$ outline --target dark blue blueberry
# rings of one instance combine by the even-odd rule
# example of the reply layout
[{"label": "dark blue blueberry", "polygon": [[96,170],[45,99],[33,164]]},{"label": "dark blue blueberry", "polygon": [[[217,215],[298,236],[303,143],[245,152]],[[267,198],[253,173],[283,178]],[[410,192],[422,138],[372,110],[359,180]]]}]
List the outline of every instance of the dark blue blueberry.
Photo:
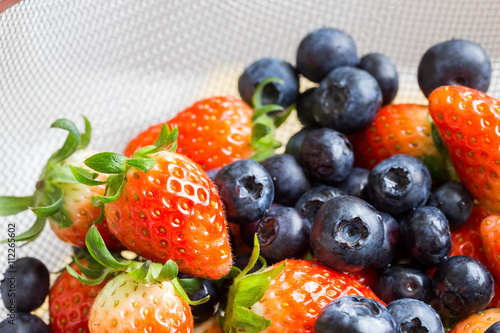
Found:
[{"label": "dark blue blueberry", "polygon": [[213,182],[214,180],[216,175],[220,169],[221,168],[213,168],[215,169],[208,170],[206,173]]},{"label": "dark blue blueberry", "polygon": [[387,212],[398,219],[413,209],[421,206],[425,204],[430,194],[431,184],[431,177],[427,168],[423,162],[418,159],[408,155],[400,154],[391,157],[381,162],[374,167],[370,173],[366,187],[370,203],[374,205],[377,209]]},{"label": "dark blue blueberry", "polygon": [[370,171],[366,169],[362,168],[354,167],[349,175],[345,180],[338,184],[336,186],[347,194],[352,196],[363,197],[363,192],[367,183],[368,183],[368,178]]},{"label": "dark blue blueberry", "polygon": [[485,50],[477,43],[467,40],[454,39],[437,44],[427,50],[420,61],[418,69],[418,82],[421,89],[425,96],[428,97],[432,91],[440,86],[447,85],[457,85],[466,86],[483,92],[487,92],[491,79],[492,69],[490,59]]},{"label": "dark blue blueberry", "polygon": [[380,303],[371,299],[359,296],[344,296],[336,299],[324,307],[314,325],[314,333],[343,333],[347,332],[352,333],[392,333],[396,332],[394,318],[384,306]]},{"label": "dark blue blueberry", "polygon": [[301,160],[300,155],[300,147],[306,135],[313,130],[317,128],[313,127],[304,127],[299,131],[292,135],[292,136],[286,144],[285,153],[293,155],[299,162]]},{"label": "dark blue blueberry", "polygon": [[[259,226],[260,219],[256,220],[249,223],[239,225],[240,233],[241,237],[245,244],[251,248],[253,248],[254,244],[254,237],[257,230],[258,224]],[[270,211],[283,206],[279,204],[274,203],[270,206],[268,211]]]},{"label": "dark blue blueberry", "polygon": [[311,186],[311,185],[301,165],[297,161],[293,155],[287,154],[277,154],[268,158],[261,163],[268,172],[273,180],[275,191],[274,202],[288,206],[293,206],[301,195],[307,191]]},{"label": "dark blue blueberry", "polygon": [[310,226],[308,222],[302,218],[294,208],[288,207],[279,207],[266,213],[260,221],[256,231],[258,237],[260,248],[260,252],[263,257],[273,263],[281,261],[290,258],[300,258],[309,252],[310,248],[309,236],[310,234]]},{"label": "dark blue blueberry", "polygon": [[370,268],[377,269],[385,268],[387,266],[392,263],[397,251],[401,248],[401,238],[400,225],[392,216],[387,213],[383,212],[379,212],[382,219],[384,230],[384,241],[376,260],[370,265]]},{"label": "dark blue blueberry", "polygon": [[406,333],[445,333],[444,328],[439,315],[431,306],[421,301],[413,299],[399,299],[386,305],[387,310],[391,313],[395,321],[397,332]]},{"label": "dark blue blueberry", "polygon": [[495,323],[488,328],[484,333],[500,333],[500,322],[497,322]]},{"label": "dark blue blueberry", "polygon": [[300,155],[306,171],[311,179],[329,185],[334,185],[346,179],[349,175],[352,169],[354,161],[354,156],[351,144],[343,134],[332,129],[322,128],[309,132],[304,138],[300,148]]},{"label": "dark blue blueberry", "polygon": [[488,305],[493,295],[494,282],[492,274],[489,271],[481,262],[471,257],[458,255],[447,258],[439,264],[434,274],[432,281],[433,290],[440,304],[446,309],[452,313],[461,317],[485,309]]},{"label": "dark blue blueberry", "polygon": [[401,223],[401,229],[404,243],[409,254],[415,261],[424,266],[429,267],[438,265],[449,253],[452,247],[452,240],[448,222],[444,214],[438,208],[431,206],[422,206],[409,213]]},{"label": "dark blue blueberry", "polygon": [[318,211],[311,225],[311,246],[314,253],[319,262],[337,271],[359,271],[373,263],[376,259],[384,241],[384,229],[382,219],[374,207],[359,198],[345,195],[332,198],[326,202]]},{"label": "dark blue blueberry", "polygon": [[15,313],[15,318],[7,318],[0,322],[0,332],[5,333],[51,333],[51,330],[48,325],[45,324],[44,321],[35,315],[28,313],[19,313]]},{"label": "dark blue blueberry", "polygon": [[331,71],[340,66],[355,66],[357,62],[357,54],[355,42],[350,35],[342,31],[329,27],[325,27],[310,32],[303,38],[298,47],[296,59],[296,64],[298,71],[308,79],[314,82],[319,82]]},{"label": "dark blue blueberry", "polygon": [[377,81],[381,90],[383,98],[382,105],[390,104],[396,97],[399,87],[399,82],[397,68],[390,58],[383,54],[379,53],[369,53],[361,58],[357,67],[364,70],[371,74]]},{"label": "dark blue blueberry", "polygon": [[297,100],[299,93],[299,81],[298,74],[295,68],[284,60],[273,58],[264,58],[254,62],[247,67],[239,78],[238,85],[238,89],[241,97],[247,104],[252,105],[252,97],[257,86],[262,82],[268,78],[273,77],[281,79],[282,83],[276,82],[271,82],[264,87],[262,95],[262,102],[264,105],[269,104],[276,104],[287,107]]},{"label": "dark blue blueberry", "polygon": [[317,123],[322,127],[326,127],[334,129],[345,134],[352,134],[362,130],[371,124],[382,104],[382,93],[378,84],[374,77],[365,71],[354,67],[339,67],[328,74],[321,82],[315,92],[316,106],[314,109],[314,117]]},{"label": "dark blue blueberry", "polygon": [[330,199],[341,195],[345,195],[345,193],[337,188],[325,185],[318,185],[313,187],[299,198],[295,205],[295,209],[299,212],[300,216],[306,219],[311,224],[318,211],[324,203]]},{"label": "dark blue blueberry", "polygon": [[474,202],[474,198],[463,184],[459,182],[451,180],[443,184],[436,189],[432,191],[427,204],[430,206],[434,206],[440,209],[444,213],[448,220],[451,229],[455,229],[465,224],[471,214]]},{"label": "dark blue blueberry", "polygon": [[375,288],[376,293],[384,302],[389,303],[399,299],[403,299],[407,298],[416,299],[428,303],[433,299],[433,293],[431,280],[426,271],[410,265],[401,265],[400,264],[390,266],[381,272],[377,280]]},{"label": "dark blue blueberry", "polygon": [[249,223],[261,218],[269,208],[273,201],[274,197],[274,186],[270,175],[262,165],[252,160],[246,159],[230,163],[222,168],[215,177],[214,182],[219,191],[220,197],[223,204],[227,220],[233,223],[240,224]]},{"label": "dark blue blueberry", "polygon": [[[17,312],[24,312],[28,313],[39,308],[44,302],[49,291],[50,281],[50,276],[47,268],[40,260],[30,257],[23,257],[15,261],[12,267],[7,268],[4,274],[4,278],[1,282],[0,288],[2,297],[4,304],[7,308],[15,304]],[[16,291],[13,294],[12,290]]]},{"label": "dark blue blueberry", "polygon": [[296,105],[297,116],[300,122],[305,126],[318,126],[314,117],[314,109],[316,106],[316,100],[314,94],[316,88],[310,88],[299,95]]},{"label": "dark blue blueberry", "polygon": [[193,315],[194,323],[200,323],[213,316],[217,311],[219,307],[219,294],[218,289],[214,281],[206,279],[202,279],[196,278],[187,274],[179,274],[179,278],[190,282],[189,288],[183,285],[190,300],[193,301],[197,301],[209,296],[209,300],[204,303],[197,305],[190,305],[191,311]]}]

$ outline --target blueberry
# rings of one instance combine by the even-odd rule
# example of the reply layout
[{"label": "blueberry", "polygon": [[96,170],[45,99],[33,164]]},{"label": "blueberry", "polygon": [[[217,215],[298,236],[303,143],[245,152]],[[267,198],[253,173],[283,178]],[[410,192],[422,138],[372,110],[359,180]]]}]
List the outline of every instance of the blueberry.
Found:
[{"label": "blueberry", "polygon": [[394,257],[395,259],[396,252],[400,249],[401,245],[401,235],[400,226],[398,222],[390,215],[384,212],[379,212],[382,219],[384,230],[384,241],[376,260],[370,265],[370,268],[377,269],[384,268],[393,262]]},{"label": "blueberry", "polygon": [[259,242],[261,254],[264,258],[274,263],[290,258],[300,258],[309,252],[310,248],[309,240],[310,230],[310,226],[308,222],[302,218],[294,208],[288,207],[281,207],[269,211],[262,217],[256,230]]},{"label": "blueberry", "polygon": [[221,168],[213,168],[215,169],[208,170],[206,173],[212,181],[214,180],[216,175],[220,169]]},{"label": "blueberry", "polygon": [[[256,233],[257,229],[258,226],[261,219],[258,219],[258,220],[243,224],[239,225],[240,234],[243,241],[248,247],[253,248],[254,244],[254,237]],[[279,204],[273,203],[269,208],[268,212],[275,209],[283,206]]]},{"label": "blueberry", "polygon": [[445,333],[444,328],[439,315],[431,306],[421,301],[413,299],[399,299],[386,305],[387,310],[391,313],[396,323],[397,332],[406,333],[417,333],[421,332],[436,333]]},{"label": "blueberry", "polygon": [[432,91],[440,86],[447,85],[460,85],[469,87],[483,92],[487,91],[491,80],[492,68],[489,56],[483,48],[477,43],[467,40],[452,39],[435,45],[428,49],[420,61],[418,69],[418,83],[424,95],[428,97]]},{"label": "blueberry", "polygon": [[[215,282],[207,279],[200,279],[188,274],[180,273],[178,276],[188,296],[191,301],[197,301],[209,296],[209,300],[204,303],[197,305],[190,305],[191,311],[193,315],[194,323],[200,323],[213,316],[217,311],[219,307],[219,293]],[[187,285],[183,283],[188,283]]]},{"label": "blueberry", "polygon": [[261,163],[268,172],[272,179],[274,184],[275,192],[274,201],[277,203],[289,206],[293,206],[301,195],[309,189],[311,185],[302,167],[292,155],[288,154],[277,154],[268,158]]},{"label": "blueberry", "polygon": [[295,209],[299,212],[300,216],[306,219],[310,223],[312,222],[316,214],[323,204],[330,199],[338,196],[346,194],[337,188],[325,185],[318,185],[313,187],[299,198],[295,205]]},{"label": "blueberry", "polygon": [[305,126],[319,126],[314,118],[314,109],[316,106],[316,100],[314,94],[316,89],[317,88],[313,87],[300,94],[297,100],[296,107],[297,116],[300,122]]},{"label": "blueberry", "polygon": [[338,184],[337,183],[337,187],[346,193],[346,194],[363,198],[363,192],[368,181],[368,178],[370,171],[366,169],[362,168],[354,167],[351,171],[349,175],[345,180]]},{"label": "blueberry", "polygon": [[391,157],[381,162],[374,167],[370,173],[366,187],[370,203],[380,210],[387,212],[396,218],[400,218],[413,209],[421,206],[425,204],[430,194],[431,184],[431,176],[425,164],[418,159],[408,155],[400,154]]},{"label": "blueberry", "polygon": [[394,318],[382,304],[374,300],[359,296],[344,296],[336,299],[325,306],[321,311],[314,325],[314,333],[342,333],[346,332],[353,333],[364,333],[368,332],[375,333],[391,333],[396,332]]},{"label": "blueberry", "polygon": [[247,104],[252,105],[252,97],[257,86],[267,78],[274,77],[282,80],[281,83],[275,82],[271,82],[264,87],[262,95],[262,102],[264,105],[269,104],[276,104],[287,107],[297,100],[299,93],[299,81],[298,74],[295,68],[284,60],[273,58],[264,58],[254,62],[247,67],[239,78],[238,83],[238,89],[241,97]]},{"label": "blueberry", "polygon": [[495,323],[488,328],[484,333],[500,333],[500,322],[497,322]]},{"label": "blueberry", "polygon": [[19,312],[15,314],[15,318],[7,318],[0,322],[0,332],[5,333],[50,333],[51,329],[44,322],[44,321],[35,315],[28,313],[21,313]]},{"label": "blueberry", "polygon": [[463,184],[459,182],[451,180],[446,182],[436,189],[432,191],[427,204],[439,208],[444,213],[448,220],[451,229],[455,229],[465,224],[471,214],[474,202],[474,198]]},{"label": "blueberry", "polygon": [[325,27],[310,32],[303,38],[298,47],[296,59],[297,70],[308,79],[314,82],[319,82],[331,71],[340,66],[355,66],[357,62],[357,54],[355,42],[350,35],[342,31],[329,27]]},{"label": "blueberry", "polygon": [[422,301],[428,304],[433,298],[433,293],[431,280],[427,272],[416,267],[406,264],[399,264],[390,266],[383,270],[378,277],[375,288],[376,293],[384,302],[388,303],[400,299],[410,298]]},{"label": "blueberry", "polygon": [[401,228],[404,242],[407,250],[413,259],[424,266],[435,266],[445,258],[451,250],[452,246],[452,240],[448,222],[444,214],[438,208],[431,206],[424,206],[416,209],[408,214],[401,223]]},{"label": "blueberry", "polygon": [[300,148],[300,155],[306,171],[311,179],[329,185],[333,185],[346,179],[349,175],[352,169],[354,161],[354,156],[351,144],[344,135],[332,129],[324,128],[312,130],[304,138]]},{"label": "blueberry", "polygon": [[222,168],[217,174],[213,182],[217,186],[226,214],[227,221],[238,224],[249,223],[261,218],[270,206],[274,198],[274,186],[271,177],[264,167],[257,162],[248,159],[244,159],[230,163]]},{"label": "blueberry", "polygon": [[[39,308],[44,302],[49,291],[50,282],[50,278],[48,270],[44,264],[38,259],[30,257],[24,257],[16,260],[13,265],[6,270],[4,274],[4,278],[1,282],[0,288],[2,297],[4,304],[8,309],[14,303],[16,307],[16,312],[24,312],[28,313]],[[10,292],[15,288],[15,293]]]},{"label": "blueberry", "polygon": [[366,71],[374,77],[378,83],[382,93],[382,105],[390,104],[395,98],[397,94],[399,86],[399,82],[397,68],[390,58],[383,54],[379,53],[369,53],[361,58],[357,67]]},{"label": "blueberry", "polygon": [[446,309],[452,313],[462,317],[485,309],[488,305],[493,295],[494,282],[492,274],[489,271],[481,262],[471,257],[458,255],[447,258],[439,264],[434,274],[432,281],[433,290],[440,304]]},{"label": "blueberry", "polygon": [[328,127],[343,133],[344,134],[352,134],[362,130],[371,124],[381,106],[382,100],[382,93],[378,84],[374,77],[364,70],[352,67],[339,67],[328,74],[321,82],[315,92],[316,106],[314,109],[314,117],[317,123],[322,127]]},{"label": "blueberry", "polygon": [[300,147],[306,135],[313,130],[317,128],[315,127],[304,127],[299,131],[292,135],[292,136],[286,144],[285,153],[293,155],[299,162],[301,160],[300,155]]},{"label": "blueberry", "polygon": [[359,198],[345,195],[332,198],[326,202],[318,211],[311,225],[311,244],[314,254],[319,262],[335,270],[349,272],[363,270],[376,260],[384,241],[384,229],[382,219],[374,207]]}]

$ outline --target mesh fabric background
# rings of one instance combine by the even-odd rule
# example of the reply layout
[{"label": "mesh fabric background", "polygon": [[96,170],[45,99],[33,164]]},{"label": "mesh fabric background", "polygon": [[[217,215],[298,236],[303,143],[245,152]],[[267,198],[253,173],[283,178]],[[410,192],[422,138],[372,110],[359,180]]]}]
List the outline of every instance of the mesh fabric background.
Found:
[{"label": "mesh fabric background", "polygon": [[[94,132],[91,147],[100,150],[121,152],[129,140],[151,124],[165,120],[200,98],[226,94],[237,95],[236,81],[244,66],[259,58],[267,56],[281,57],[295,65],[295,53],[299,42],[308,31],[323,26],[331,26],[347,31],[356,39],[359,56],[374,51],[385,53],[394,60],[399,69],[401,89],[398,98],[398,102],[425,101],[416,84],[416,68],[423,53],[435,43],[454,38],[463,38],[476,41],[486,49],[492,59],[494,72],[489,94],[500,98],[500,1],[436,0],[411,1],[395,0],[319,1],[289,0],[285,1],[155,0],[109,0],[105,1],[77,0],[25,0],[0,14],[0,195],[31,195],[43,165],[52,152],[61,146],[66,134],[62,130],[48,129],[56,118],[66,117],[82,125],[82,113],[92,121]],[[45,262],[52,272],[60,268],[70,249],[53,236],[48,227],[39,239],[25,247],[16,249],[17,257],[34,256]],[[7,223],[16,223],[17,235],[26,230],[34,220],[33,214],[25,213],[12,217],[0,218],[0,239],[7,238]],[[283,142],[299,127],[292,118],[279,133]],[[0,272],[4,271],[7,261],[7,246],[0,245]]]}]

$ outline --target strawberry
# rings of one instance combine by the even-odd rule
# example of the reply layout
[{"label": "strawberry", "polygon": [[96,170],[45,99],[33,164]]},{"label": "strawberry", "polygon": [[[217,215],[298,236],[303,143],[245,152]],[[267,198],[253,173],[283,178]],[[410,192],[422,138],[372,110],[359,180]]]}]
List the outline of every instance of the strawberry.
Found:
[{"label": "strawberry", "polygon": [[[37,238],[43,230],[45,224],[48,218],[52,230],[58,238],[65,242],[78,247],[84,246],[85,235],[94,221],[100,221],[101,208],[92,205],[92,197],[104,194],[104,185],[87,186],[78,183],[70,171],[69,164],[84,167],[83,160],[96,152],[86,148],[90,141],[91,125],[85,117],[85,133],[80,133],[74,123],[65,119],[60,119],[53,123],[52,127],[67,130],[69,134],[63,146],[51,156],[43,170],[33,195],[25,197],[10,197],[6,196],[0,197],[0,215],[4,216],[16,214],[29,208],[34,212],[37,217],[36,221],[28,231],[16,237],[16,241],[31,241]],[[104,220],[96,225],[102,233],[108,246],[112,249],[117,251],[124,248],[110,232]],[[91,174],[94,179],[104,180],[106,176],[99,174]]]},{"label": "strawberry", "polygon": [[[166,149],[175,150],[176,128],[170,133],[165,124],[160,135],[160,143],[156,146],[146,146],[135,153],[132,158],[112,153],[102,153],[91,156],[84,163],[96,171],[113,174],[107,181],[107,197],[101,196],[97,197],[105,204],[105,216],[111,232],[130,250],[145,258],[164,263],[171,259],[177,263],[181,272],[205,278],[214,279],[220,278],[229,272],[232,259],[223,207],[215,186],[200,166],[185,156]],[[100,182],[85,177],[72,167],[77,178],[89,186]]]},{"label": "strawberry", "polygon": [[500,217],[496,215],[491,215],[482,220],[480,227],[480,232],[482,243],[483,248],[488,261],[488,267],[497,280],[500,278]]},{"label": "strawberry", "polygon": [[314,323],[322,308],[338,297],[353,295],[368,297],[384,304],[371,290],[363,286],[355,279],[326,267],[316,261],[303,259],[290,259],[276,264],[266,269],[245,275],[256,262],[258,254],[258,242],[254,248],[249,264],[235,279],[229,291],[227,305],[222,323],[224,332],[234,332],[238,329],[251,332],[313,332]]},{"label": "strawberry", "polygon": [[194,329],[193,333],[223,333],[223,332],[217,321],[217,317],[215,316],[214,316],[195,326]]},{"label": "strawberry", "polygon": [[500,308],[490,308],[477,313],[472,314],[463,319],[456,324],[450,332],[451,333],[468,333],[485,332],[490,326],[496,322],[500,321]]},{"label": "strawberry", "polygon": [[428,118],[428,109],[426,105],[408,104],[396,104],[383,107],[378,111],[377,115],[371,125],[363,131],[349,136],[355,156],[355,162],[356,166],[368,169],[371,169],[380,162],[388,158],[397,154],[407,154],[420,159],[427,165],[430,170],[433,177],[440,176],[445,169],[445,161],[436,147],[432,138],[432,134],[431,125]]},{"label": "strawberry", "polygon": [[500,212],[500,184],[498,180],[500,172],[500,136],[498,129],[500,122],[499,112],[500,108],[500,102],[493,98],[483,93],[473,89],[461,86],[442,86],[433,91],[429,97],[429,108],[430,114],[444,144],[447,148],[452,162],[460,179],[475,198],[486,208],[494,212]]},{"label": "strawberry", "polygon": [[[88,327],[88,319],[90,314],[90,310],[95,299],[100,291],[105,285],[107,281],[94,285],[88,285],[79,281],[72,276],[66,270],[60,275],[59,275],[53,284],[49,293],[49,310],[50,320],[49,324],[53,333],[78,332],[89,332]],[[81,275],[80,269],[75,262],[71,267]],[[82,260],[80,263],[88,267],[88,260]]]}]

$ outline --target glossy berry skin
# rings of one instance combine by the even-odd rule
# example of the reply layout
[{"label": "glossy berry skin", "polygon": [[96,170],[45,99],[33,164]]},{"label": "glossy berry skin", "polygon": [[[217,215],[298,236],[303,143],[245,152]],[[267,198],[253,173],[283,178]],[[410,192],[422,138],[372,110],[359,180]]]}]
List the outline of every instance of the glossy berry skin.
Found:
[{"label": "glossy berry skin", "polygon": [[382,93],[382,105],[390,104],[396,97],[399,87],[399,81],[397,69],[395,65],[391,59],[385,55],[380,53],[369,53],[362,57],[358,63],[357,67],[366,71],[374,77],[379,85]]},{"label": "glossy berry skin", "polygon": [[497,322],[490,326],[485,332],[486,333],[500,333],[500,321],[497,321]]},{"label": "glossy berry skin", "polygon": [[48,270],[44,264],[38,259],[31,257],[24,257],[18,259],[8,267],[4,274],[4,278],[1,282],[0,289],[4,305],[8,309],[12,309],[13,304],[16,312],[24,312],[28,313],[39,308],[44,303],[45,299],[49,292],[50,278]]},{"label": "glossy berry skin", "polygon": [[421,161],[411,156],[403,154],[399,154],[391,157],[378,164],[371,172],[368,179],[367,191],[370,202],[378,209],[387,212],[396,218],[400,218],[410,211],[425,204],[430,194],[431,186],[431,177],[427,168]]},{"label": "glossy berry skin", "polygon": [[471,214],[474,201],[473,197],[462,183],[451,180],[446,182],[431,192],[427,205],[439,208],[445,215],[450,225],[450,229],[456,229],[463,225],[467,220]]},{"label": "glossy berry skin", "polygon": [[274,185],[271,177],[265,168],[260,163],[247,159],[234,162],[224,167],[219,171],[214,180],[220,195],[228,221],[238,224],[244,224],[260,219],[269,208],[273,201],[274,197]]},{"label": "glossy berry skin", "polygon": [[453,328],[449,333],[465,333],[484,332],[496,322],[500,321],[500,308],[495,307],[474,313],[459,321]]},{"label": "glossy berry skin", "polygon": [[334,129],[345,134],[352,134],[362,130],[370,125],[376,116],[382,104],[382,94],[379,86],[375,78],[365,71],[354,67],[339,67],[332,71],[322,80],[315,93],[316,103],[314,110],[314,117],[316,121],[320,126]]},{"label": "glossy berry skin", "polygon": [[314,324],[318,317],[321,310],[331,301],[344,296],[362,296],[381,302],[379,298],[369,289],[363,286],[355,279],[326,267],[315,261],[299,259],[288,259],[284,270],[271,280],[270,285],[259,302],[252,306],[253,311],[271,321],[271,325],[263,331],[263,333],[282,332],[313,333]]},{"label": "glossy berry skin", "polygon": [[90,311],[89,328],[91,333],[105,333],[111,330],[116,333],[135,332],[168,332],[189,333],[193,332],[193,317],[188,303],[177,295],[171,282],[165,281],[161,283],[143,284],[134,281],[126,274],[120,274],[107,283],[96,299]]},{"label": "glossy berry skin", "polygon": [[458,86],[444,86],[436,89],[429,97],[429,111],[442,140],[450,154],[450,158],[461,181],[475,198],[486,208],[494,212],[500,211],[500,182],[497,181],[499,172],[497,163],[500,159],[500,152],[497,148],[500,142],[500,136],[496,128],[500,125],[500,101],[474,89]]},{"label": "glossy berry skin", "polygon": [[345,180],[338,184],[337,183],[337,187],[348,195],[356,196],[361,198],[364,195],[363,192],[368,181],[368,178],[370,171],[366,169],[354,167],[351,171],[349,175]]},{"label": "glossy berry skin", "polygon": [[426,51],[420,61],[417,74],[419,86],[426,97],[430,95],[433,90],[441,86],[450,85],[457,85],[469,87],[483,92],[487,91],[490,84],[492,71],[491,62],[489,57],[485,50],[477,43],[467,40],[454,39],[434,45]]},{"label": "glossy berry skin", "polygon": [[445,331],[439,315],[430,305],[421,301],[414,299],[403,298],[403,299],[396,300],[387,304],[386,308],[391,314],[395,320],[397,332],[423,332],[444,333]]},{"label": "glossy berry skin", "polygon": [[500,217],[497,215],[490,215],[481,221],[480,228],[480,234],[482,242],[482,246],[486,255],[487,260],[487,264],[485,264],[490,270],[492,274],[497,278],[495,279],[500,279],[500,260],[499,256],[500,246]]},{"label": "glossy berry skin", "polygon": [[274,77],[282,80],[282,83],[276,82],[272,82],[265,86],[263,90],[262,99],[262,104],[275,104],[287,107],[297,100],[299,93],[299,81],[298,74],[295,68],[286,61],[275,58],[269,57],[255,61],[247,67],[239,78],[238,83],[238,89],[241,97],[248,105],[252,105],[252,97],[257,86],[262,82],[268,78]]},{"label": "glossy berry skin", "polygon": [[330,268],[341,271],[358,271],[369,266],[376,260],[384,241],[384,228],[381,217],[373,207],[360,198],[349,196],[340,196],[328,200],[318,211],[311,225],[311,244],[314,254],[319,261]]},{"label": "glossy berry skin", "polygon": [[152,156],[155,160],[155,165],[146,173],[131,167],[126,173],[123,188],[117,200],[106,204],[105,211],[107,221],[111,231],[127,248],[146,258],[160,262],[165,262],[171,259],[177,262],[180,272],[192,274],[198,277],[216,279],[228,273],[232,262],[231,253],[223,208],[217,189],[200,166],[184,156],[173,152],[161,151]]},{"label": "glossy berry skin", "polygon": [[297,100],[296,107],[297,117],[301,123],[305,126],[319,126],[314,118],[314,108],[316,107],[316,103],[315,94],[316,88],[314,87],[308,89],[299,95]]},{"label": "glossy berry skin", "polygon": [[368,326],[371,332],[375,332],[386,333],[395,332],[395,322],[393,317],[383,305],[371,299],[357,296],[347,296],[336,299],[323,308],[314,326],[314,333],[340,333],[344,332],[361,333],[367,332]]},{"label": "glossy berry skin", "polygon": [[313,127],[307,126],[309,127],[304,127],[300,130],[294,134],[292,136],[287,143],[285,149],[285,154],[289,154],[293,155],[299,162],[301,160],[300,153],[300,147],[303,141],[303,140],[308,133],[317,128],[318,127]]},{"label": "glossy berry skin", "polygon": [[[0,322],[0,331],[3,333],[52,333],[51,329],[46,325],[44,321],[35,315],[28,313],[19,312],[15,314],[15,318],[7,318]],[[14,321],[15,325],[11,323]]]},{"label": "glossy berry skin", "polygon": [[450,253],[452,246],[452,239],[448,222],[444,214],[438,208],[431,206],[424,206],[415,209],[409,213],[401,223],[402,234],[406,248],[414,260],[424,266],[428,267],[435,266],[441,262]]},{"label": "glossy berry skin", "polygon": [[311,179],[329,185],[333,185],[346,179],[351,171],[354,163],[354,157],[351,144],[343,134],[332,129],[324,128],[316,129],[308,133],[304,138],[300,148],[300,154],[306,171]]},{"label": "glossy berry skin", "polygon": [[311,185],[302,167],[292,155],[288,154],[276,154],[261,162],[262,166],[267,170],[273,181],[275,191],[274,202],[288,206],[293,206],[302,194],[306,192],[311,186]]},{"label": "glossy berry skin", "polygon": [[311,224],[318,211],[324,203],[330,199],[339,196],[346,194],[338,188],[325,185],[317,185],[313,187],[299,198],[295,205],[295,209],[299,212],[300,216],[306,219]]},{"label": "glossy berry skin", "polygon": [[340,66],[355,66],[357,62],[357,54],[355,42],[350,35],[340,30],[328,27],[324,27],[310,32],[302,39],[297,49],[296,62],[298,71],[308,79],[314,82],[319,82],[331,71]]},{"label": "glossy berry skin", "polygon": [[267,260],[274,263],[290,258],[301,258],[309,252],[310,248],[309,240],[310,230],[310,226],[308,222],[302,218],[294,208],[288,207],[279,207],[266,213],[260,221],[256,231],[260,247],[260,254]]},{"label": "glossy berry skin", "polygon": [[493,295],[494,282],[493,277],[486,267],[474,258],[463,256],[454,256],[446,259],[439,264],[434,274],[432,281],[433,290],[439,303],[446,309],[452,313],[462,317],[478,311],[484,310],[488,305]]},{"label": "glossy berry skin", "polygon": [[392,302],[399,299],[414,299],[422,301],[426,303],[430,302],[433,298],[433,293],[431,280],[427,272],[413,266],[404,264],[400,264],[390,266],[383,270],[377,280],[375,290],[381,299],[388,303]]},{"label": "glossy berry skin", "polygon": [[402,244],[401,229],[399,224],[392,216],[387,213],[383,212],[378,212],[382,219],[383,226],[384,230],[384,239],[383,244],[378,254],[377,258],[370,266],[370,268],[375,269],[381,269],[386,267],[393,262],[397,252],[402,249]]},{"label": "glossy berry skin", "polygon": [[218,96],[201,100],[188,107],[169,120],[152,126],[142,132],[130,141],[124,151],[124,155],[130,157],[139,148],[154,144],[160,133],[164,122],[171,128],[176,126],[179,131],[177,152],[188,157],[198,164],[205,170],[221,167],[234,161],[250,157],[254,151],[251,145],[251,133],[253,109],[241,100],[231,96]]},{"label": "glossy berry skin", "polygon": [[219,297],[217,287],[213,281],[205,279],[201,280],[201,285],[199,289],[193,292],[188,294],[190,300],[195,301],[200,300],[208,296],[210,297],[207,302],[197,305],[190,305],[191,310],[193,317],[194,323],[197,324],[202,322],[213,316],[219,308]]},{"label": "glossy berry skin", "polygon": [[220,169],[221,168],[213,168],[215,169],[211,169],[207,171],[206,172],[207,176],[213,181],[215,179],[215,175],[217,174]]}]

